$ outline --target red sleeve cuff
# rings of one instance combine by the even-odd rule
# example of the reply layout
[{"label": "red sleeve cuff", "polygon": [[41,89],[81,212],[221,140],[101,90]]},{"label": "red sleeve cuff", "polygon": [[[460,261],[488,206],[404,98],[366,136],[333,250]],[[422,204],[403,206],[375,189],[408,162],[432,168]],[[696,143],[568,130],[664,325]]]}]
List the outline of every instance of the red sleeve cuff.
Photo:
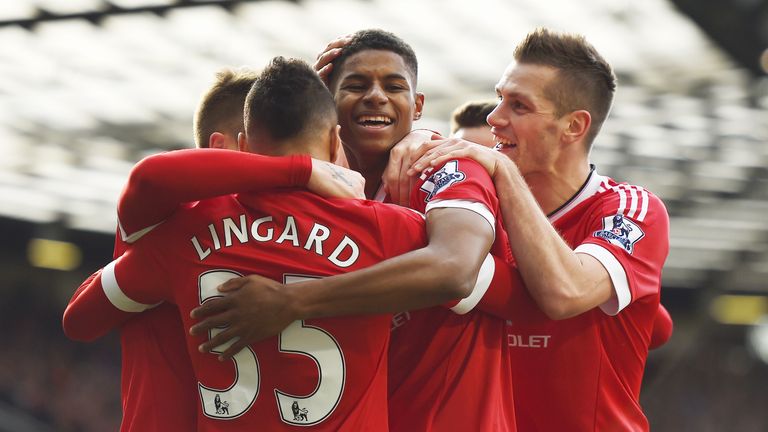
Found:
[{"label": "red sleeve cuff", "polygon": [[309,155],[305,155],[295,155],[289,156],[289,160],[290,180],[293,186],[297,186],[302,187],[306,186],[309,181],[312,171],[312,159]]}]

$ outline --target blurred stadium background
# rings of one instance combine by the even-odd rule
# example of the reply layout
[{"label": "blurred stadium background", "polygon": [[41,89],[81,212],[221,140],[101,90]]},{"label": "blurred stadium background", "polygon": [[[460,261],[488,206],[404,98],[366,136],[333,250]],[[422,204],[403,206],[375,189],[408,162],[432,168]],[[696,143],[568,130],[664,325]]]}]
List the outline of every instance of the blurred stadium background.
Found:
[{"label": "blurred stadium background", "polygon": [[665,200],[672,218],[671,251],[664,273],[662,299],[676,322],[672,342],[650,354],[642,400],[654,431],[768,431],[768,103],[768,52],[761,55],[768,46],[768,3],[764,0],[583,0],[576,2],[565,0],[357,0],[231,1],[155,0],[13,0],[0,4],[0,324],[5,330],[0,357],[0,431],[115,431],[119,422],[119,346],[116,336],[92,345],[70,343],[62,334],[59,317],[78,282],[111,259],[117,196],[132,165],[146,154],[192,146],[191,119],[198,98],[220,66],[262,66],[275,54],[311,60],[333,37],[372,26],[396,32],[413,46],[420,60],[419,89],[427,94],[425,117],[417,125],[447,133],[450,110],[469,99],[494,99],[493,86],[512,56],[513,46],[536,25],[585,34],[614,66],[621,81],[614,108],[592,155],[602,173],[646,186]]}]

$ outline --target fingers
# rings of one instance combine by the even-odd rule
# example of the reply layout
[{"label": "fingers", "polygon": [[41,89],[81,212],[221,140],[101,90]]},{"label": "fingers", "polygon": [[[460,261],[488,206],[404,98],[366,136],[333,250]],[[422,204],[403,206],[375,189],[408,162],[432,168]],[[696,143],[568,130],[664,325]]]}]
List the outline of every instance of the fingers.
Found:
[{"label": "fingers", "polygon": [[230,327],[220,332],[205,342],[198,346],[198,350],[203,353],[211,352],[213,350],[220,347],[223,348],[223,345],[237,337],[238,339],[237,331]]},{"label": "fingers", "polygon": [[331,62],[341,55],[342,49],[340,48],[334,48],[325,51],[319,55],[316,61],[313,65],[313,69],[318,72],[321,78],[328,76],[333,66]]},{"label": "fingers", "polygon": [[190,317],[194,319],[201,319],[224,312],[231,307],[231,301],[226,297],[216,297],[206,301],[201,305],[194,309],[190,313]]},{"label": "fingers", "polygon": [[403,160],[403,153],[399,148],[395,147],[390,153],[389,161],[382,176],[382,179],[389,196],[392,203],[400,204],[400,194],[401,190],[400,186],[401,180],[400,174],[402,170]]},{"label": "fingers", "polygon": [[423,170],[432,166],[430,163],[433,159],[442,153],[439,153],[440,149],[450,145],[450,141],[446,140],[435,140],[424,144],[419,150],[419,153],[412,159],[416,162],[412,163],[410,168],[407,172],[408,175],[412,176],[420,174]]},{"label": "fingers", "polygon": [[396,203],[402,206],[408,206],[410,202],[409,198],[410,194],[411,178],[407,174],[408,169],[409,171],[411,158],[407,157],[401,161],[398,176],[398,199],[394,201]]},{"label": "fingers", "polygon": [[243,339],[238,339],[219,356],[219,361],[223,361],[232,357],[243,349],[249,344]]},{"label": "fingers", "polygon": [[327,65],[340,55],[342,51],[342,48],[331,48],[318,55],[317,59],[314,65],[316,70],[320,67]]},{"label": "fingers", "polygon": [[225,313],[221,313],[205,319],[202,321],[190,327],[190,335],[199,335],[204,334],[209,331],[215,328],[220,328],[229,325],[230,321],[229,315]]},{"label": "fingers", "polygon": [[243,277],[235,278],[230,279],[217,287],[217,290],[222,293],[225,293],[235,291],[239,289],[246,283],[247,283],[248,279]]},{"label": "fingers", "polygon": [[326,87],[330,86],[328,81],[333,68],[333,64],[332,63],[328,63],[328,64],[324,66],[317,71],[318,75],[323,82],[326,86]]},{"label": "fingers", "polygon": [[328,43],[322,52],[318,54],[317,59],[321,59],[319,58],[329,51],[342,48],[348,44],[352,39],[352,34],[346,34],[348,35],[341,36],[335,39]]}]

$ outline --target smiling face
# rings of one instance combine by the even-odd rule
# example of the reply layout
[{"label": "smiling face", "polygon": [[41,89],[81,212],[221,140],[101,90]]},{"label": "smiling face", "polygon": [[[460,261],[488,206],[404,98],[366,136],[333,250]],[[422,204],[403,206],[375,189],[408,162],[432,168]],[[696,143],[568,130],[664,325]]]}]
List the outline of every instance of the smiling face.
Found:
[{"label": "smiling face", "polygon": [[555,104],[546,95],[547,88],[557,79],[557,70],[553,67],[530,64],[513,63],[505,71],[495,89],[500,100],[498,105],[487,118],[498,143],[497,148],[517,164],[523,177],[535,173],[543,173],[555,171],[560,149],[559,143],[562,130],[567,126],[567,120],[556,116]]},{"label": "smiling face", "polygon": [[391,51],[377,50],[363,50],[346,59],[337,73],[331,86],[334,95],[341,131],[341,138],[347,148],[356,158],[387,157],[391,147],[411,131],[413,120],[419,118],[423,104],[423,95],[415,92],[415,80],[402,58]]}]

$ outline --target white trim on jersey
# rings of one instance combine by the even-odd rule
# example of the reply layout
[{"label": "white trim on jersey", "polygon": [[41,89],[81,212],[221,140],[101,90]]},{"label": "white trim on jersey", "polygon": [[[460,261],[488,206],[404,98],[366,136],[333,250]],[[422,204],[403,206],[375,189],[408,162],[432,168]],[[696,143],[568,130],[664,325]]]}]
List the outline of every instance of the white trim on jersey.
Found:
[{"label": "white trim on jersey", "polygon": [[464,315],[476,307],[485,294],[492,281],[495,271],[495,262],[492,255],[488,254],[482,264],[474,287],[470,295],[463,299],[457,304],[450,309],[458,315]]},{"label": "white trim on jersey", "polygon": [[106,296],[113,305],[121,311],[135,313],[142,312],[160,304],[149,305],[137,302],[131,299],[122,291],[116,279],[115,270],[116,261],[113,261],[103,268],[101,276],[102,287]]},{"label": "white trim on jersey", "polygon": [[153,229],[161,224],[163,222],[160,222],[151,226],[147,227],[129,235],[124,229],[118,218],[118,225],[121,237],[122,240],[127,243],[133,243],[142,237]]},{"label": "white trim on jersey", "polygon": [[578,246],[575,250],[576,253],[583,253],[591,256],[597,259],[603,266],[607,270],[612,281],[616,297],[611,299],[600,305],[601,310],[608,315],[616,315],[630,303],[631,299],[631,294],[627,277],[625,270],[621,264],[610,251],[603,247],[592,243],[586,243]]},{"label": "white trim on jersey", "polygon": [[619,206],[617,210],[617,214],[623,214],[629,218],[639,222],[643,222],[648,212],[649,200],[648,192],[643,188],[638,186],[626,184],[620,184],[608,187],[607,190],[612,190],[619,194]]},{"label": "white trim on jersey", "polygon": [[446,199],[444,200],[433,200],[428,203],[425,209],[425,214],[431,210],[437,208],[461,208],[475,212],[484,218],[489,223],[495,237],[495,217],[488,207],[484,204],[479,202],[459,199]]},{"label": "white trim on jersey", "polygon": [[587,199],[599,192],[605,190],[604,184],[607,184],[607,178],[598,174],[596,170],[593,170],[587,182],[580,192],[575,196],[564,206],[559,209],[548,217],[550,223],[553,223],[572,209]]}]

